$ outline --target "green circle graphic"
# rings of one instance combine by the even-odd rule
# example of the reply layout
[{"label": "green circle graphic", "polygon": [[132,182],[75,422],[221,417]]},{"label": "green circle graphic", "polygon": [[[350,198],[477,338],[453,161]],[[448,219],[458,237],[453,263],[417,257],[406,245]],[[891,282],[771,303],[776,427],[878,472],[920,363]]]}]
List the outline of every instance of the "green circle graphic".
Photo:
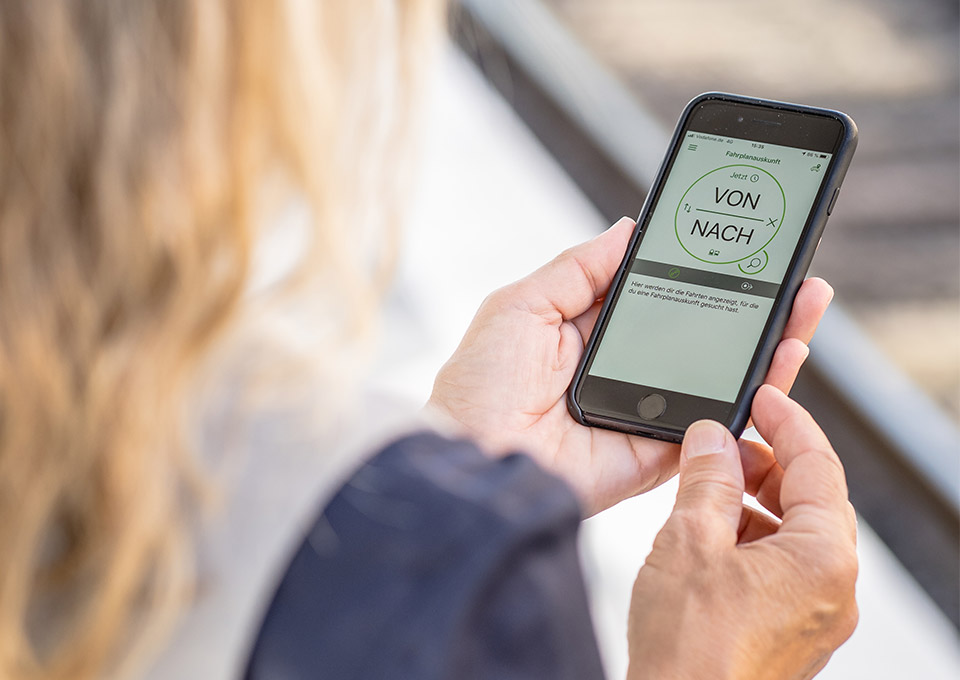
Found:
[{"label": "green circle graphic", "polygon": [[[782,186],[775,176],[763,169],[755,166],[744,164],[732,164],[716,168],[706,173],[699,178],[685,191],[678,204],[674,215],[675,234],[680,245],[688,254],[700,261],[712,264],[733,264],[752,257],[764,250],[772,241],[780,231],[786,212],[786,198]],[[734,259],[721,261],[708,259],[694,254],[684,243],[681,237],[678,223],[681,209],[685,204],[687,195],[703,180],[713,174],[730,168],[745,168],[762,173],[771,179],[779,190],[782,201],[782,212],[774,231],[764,243],[747,254],[739,256]],[[744,219],[750,219],[743,216],[738,216]]]}]

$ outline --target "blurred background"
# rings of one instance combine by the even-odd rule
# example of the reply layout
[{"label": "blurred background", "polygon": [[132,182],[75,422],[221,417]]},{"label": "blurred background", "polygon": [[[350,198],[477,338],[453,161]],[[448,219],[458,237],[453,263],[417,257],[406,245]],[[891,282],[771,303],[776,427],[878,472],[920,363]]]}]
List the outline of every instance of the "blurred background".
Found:
[{"label": "blurred background", "polygon": [[[386,337],[377,374],[380,387],[416,399],[427,399],[435,372],[455,347],[483,296],[605,228],[621,215],[637,216],[680,111],[689,99],[702,91],[723,90],[844,110],[860,124],[860,144],[812,269],[832,283],[838,293],[793,393],[822,423],[844,461],[861,524],[860,627],[823,673],[825,678],[960,678],[960,140],[960,16],[953,0],[810,0],[799,4],[754,0],[458,0],[451,11],[451,43],[442,55],[425,122],[423,167],[386,320]],[[676,485],[668,484],[586,522],[582,550],[602,649],[610,678],[624,673],[626,613],[631,583],[673,501]]]},{"label": "blurred background", "polygon": [[546,4],[561,22],[645,104],[663,126],[672,126],[684,104],[697,92],[719,90],[835,108],[852,115],[862,133],[852,169],[814,265],[814,271],[832,282],[845,309],[882,351],[956,420],[960,419],[960,189],[960,98],[958,94],[958,3],[954,0],[807,0],[803,3],[744,0],[546,0]]}]

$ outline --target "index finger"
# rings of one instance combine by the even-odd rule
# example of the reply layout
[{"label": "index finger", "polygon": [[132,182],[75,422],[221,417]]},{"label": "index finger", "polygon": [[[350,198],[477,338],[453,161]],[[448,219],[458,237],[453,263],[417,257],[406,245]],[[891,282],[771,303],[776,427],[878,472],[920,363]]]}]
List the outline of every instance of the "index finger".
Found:
[{"label": "index finger", "polygon": [[559,312],[564,320],[575,318],[590,308],[593,303],[606,292],[621,262],[635,224],[632,219],[624,217],[599,236],[565,251],[548,263],[515,284],[524,292],[519,297],[530,311],[542,316]]},{"label": "index finger", "polygon": [[809,344],[821,319],[834,296],[833,288],[823,279],[816,277],[811,277],[803,282],[795,298],[790,315],[782,336],[784,339],[797,338],[805,344]]},{"label": "index finger", "polygon": [[799,405],[774,387],[768,385],[760,387],[754,400],[752,413],[754,423],[759,433],[771,444],[778,463],[784,469],[780,485],[780,500],[784,522],[780,532],[795,530],[822,533],[839,524],[855,532],[855,520],[849,503],[845,476],[841,462],[823,432],[809,414]]}]

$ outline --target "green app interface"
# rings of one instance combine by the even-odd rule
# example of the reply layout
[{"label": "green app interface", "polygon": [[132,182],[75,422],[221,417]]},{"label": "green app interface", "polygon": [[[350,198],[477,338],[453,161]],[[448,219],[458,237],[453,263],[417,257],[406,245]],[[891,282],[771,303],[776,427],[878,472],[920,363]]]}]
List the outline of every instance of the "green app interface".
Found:
[{"label": "green app interface", "polygon": [[676,157],[589,370],[590,375],[728,402],[736,399],[832,156],[822,152],[688,131]]}]

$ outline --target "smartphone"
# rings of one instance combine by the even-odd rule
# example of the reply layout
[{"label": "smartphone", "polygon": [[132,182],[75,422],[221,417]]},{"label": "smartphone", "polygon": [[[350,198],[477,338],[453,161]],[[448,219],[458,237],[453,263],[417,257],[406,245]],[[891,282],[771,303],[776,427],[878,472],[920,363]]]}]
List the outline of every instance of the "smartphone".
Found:
[{"label": "smartphone", "polygon": [[567,395],[568,410],[579,423],[679,442],[690,423],[703,418],[718,420],[739,437],[748,421],[752,398],[763,381],[788,318],[795,297],[810,264],[857,144],[857,127],[849,116],[836,111],[721,93],[705,93],[692,100],[682,114],[655,183],[648,194],[623,261],[611,285]]}]

